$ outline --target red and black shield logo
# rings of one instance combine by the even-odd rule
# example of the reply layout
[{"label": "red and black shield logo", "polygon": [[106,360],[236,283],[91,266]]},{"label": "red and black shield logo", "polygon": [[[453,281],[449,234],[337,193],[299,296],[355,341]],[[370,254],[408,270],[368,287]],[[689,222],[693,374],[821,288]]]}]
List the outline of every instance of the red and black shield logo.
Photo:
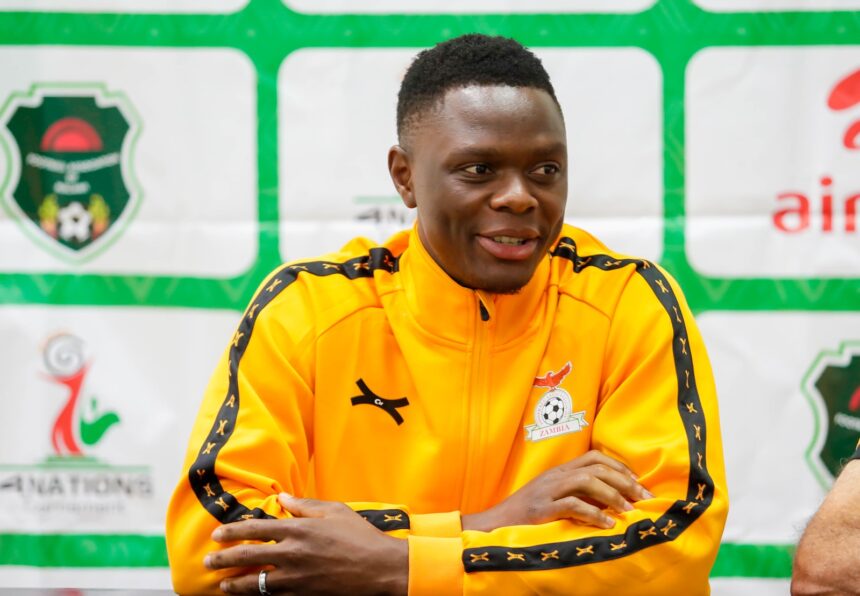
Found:
[{"label": "red and black shield logo", "polygon": [[809,372],[805,385],[806,391],[813,400],[818,420],[816,436],[810,453],[816,473],[825,470],[829,475],[827,484],[838,475],[846,459],[852,455],[860,438],[860,342],[850,342],[842,345],[838,352],[826,352],[820,355]]},{"label": "red and black shield logo", "polygon": [[138,193],[132,193],[127,182],[128,177],[131,123],[128,112],[119,101],[109,99],[100,89],[87,90],[76,87],[68,91],[35,89],[34,94],[19,101],[12,101],[4,116],[4,126],[15,145],[13,149],[17,155],[17,179],[5,185],[5,200],[9,201],[18,209],[12,209],[42,238],[72,254],[82,254],[109,236],[116,223],[121,220]]}]

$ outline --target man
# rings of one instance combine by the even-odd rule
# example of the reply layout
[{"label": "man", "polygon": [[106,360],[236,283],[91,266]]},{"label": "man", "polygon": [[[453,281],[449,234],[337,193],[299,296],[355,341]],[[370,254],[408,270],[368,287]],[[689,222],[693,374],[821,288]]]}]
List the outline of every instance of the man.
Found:
[{"label": "man", "polygon": [[704,594],[725,520],[727,501],[713,379],[698,331],[674,281],[654,264],[614,254],[584,231],[563,225],[568,169],[564,121],[552,85],[538,58],[513,40],[468,34],[420,53],[406,74],[398,98],[398,144],[389,151],[389,173],[405,205],[418,211],[416,226],[377,247],[358,239],[331,256],[281,267],[266,280],[248,308],[209,387],[192,434],[186,468],[169,508],[167,538],[175,589],[180,592],[407,594]]},{"label": "man", "polygon": [[791,589],[792,595],[860,595],[860,520],[857,513],[860,508],[860,464],[855,460],[860,459],[860,445],[857,450],[836,481],[831,491],[807,527],[799,543],[794,563]]}]

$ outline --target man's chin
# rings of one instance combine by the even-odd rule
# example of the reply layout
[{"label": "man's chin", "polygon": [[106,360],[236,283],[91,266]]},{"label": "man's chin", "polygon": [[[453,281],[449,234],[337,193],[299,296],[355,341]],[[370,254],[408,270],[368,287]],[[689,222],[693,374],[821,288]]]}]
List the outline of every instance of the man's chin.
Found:
[{"label": "man's chin", "polygon": [[529,280],[523,281],[507,277],[502,279],[493,279],[483,280],[474,286],[475,289],[479,289],[490,293],[497,294],[511,295],[519,293]]}]

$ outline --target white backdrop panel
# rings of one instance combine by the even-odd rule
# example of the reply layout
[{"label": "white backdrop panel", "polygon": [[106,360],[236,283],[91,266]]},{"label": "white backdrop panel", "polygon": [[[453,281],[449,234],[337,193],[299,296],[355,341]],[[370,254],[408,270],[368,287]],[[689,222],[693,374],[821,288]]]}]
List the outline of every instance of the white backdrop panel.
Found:
[{"label": "white backdrop panel", "polygon": [[[0,532],[43,533],[133,533],[161,535],[168,499],[181,474],[181,461],[205,385],[239,318],[238,312],[148,308],[7,306],[0,309],[0,327],[4,341],[0,349],[5,369],[0,395],[5,411],[0,427]],[[78,390],[61,380],[86,367]],[[81,457],[60,459],[56,444],[66,453],[77,447]],[[91,431],[113,420],[96,438]],[[70,406],[68,421],[63,422],[61,413]],[[51,342],[61,334],[64,344]]]},{"label": "white backdrop panel", "polygon": [[[709,48],[694,56],[687,70],[686,118],[687,128],[687,250],[693,266],[703,274],[730,277],[773,276],[810,277],[848,277],[860,275],[860,243],[856,232],[857,218],[850,215],[850,198],[860,192],[860,150],[844,146],[844,137],[860,116],[860,104],[834,110],[827,101],[839,82],[860,68],[860,47],[832,48]],[[808,200],[809,220],[805,227],[799,215],[788,214],[777,222],[777,211],[796,208],[802,200],[777,197],[789,193],[800,193]],[[832,216],[828,225],[824,213],[825,195],[832,196]]]},{"label": "white backdrop panel", "polygon": [[[0,47],[0,98],[27,91],[33,84],[69,84],[94,83],[103,85],[110,92],[124,94],[139,118],[140,136],[130,156],[132,174],[143,190],[139,210],[111,247],[84,264],[70,265],[35,243],[4,210],[0,211],[0,270],[31,272],[61,272],[167,274],[226,277],[239,274],[255,261],[257,246],[257,155],[256,74],[246,55],[230,49],[92,48],[51,47]],[[0,122],[0,181],[11,179],[10,192],[16,187],[21,158],[4,122]],[[25,216],[20,224],[36,228],[30,234],[42,234]]]},{"label": "white backdrop panel", "polygon": [[[860,342],[860,314],[814,313],[732,313],[704,313],[698,319],[712,362],[720,401],[722,431],[730,500],[729,516],[723,541],[739,543],[794,544],[824,496],[825,491],[805,453],[820,438],[816,426],[816,412],[809,397],[804,392],[803,381],[821,353],[838,350],[844,342]],[[845,457],[851,456],[852,447],[847,447]]]}]

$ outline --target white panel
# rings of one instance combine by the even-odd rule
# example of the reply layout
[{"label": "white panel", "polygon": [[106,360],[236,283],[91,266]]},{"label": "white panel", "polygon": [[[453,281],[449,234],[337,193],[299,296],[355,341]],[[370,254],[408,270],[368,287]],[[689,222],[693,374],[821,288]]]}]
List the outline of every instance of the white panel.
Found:
[{"label": "white panel", "polygon": [[[28,588],[27,596],[165,596],[176,594],[171,588],[170,569],[112,569],[108,568],[80,569],[67,568],[57,569],[13,566],[0,566],[0,592],[0,596],[21,596],[22,592],[5,588]],[[120,592],[106,592],[106,590],[120,590]],[[41,587],[44,592],[34,590]]]},{"label": "white panel", "polygon": [[710,580],[711,586],[711,596],[789,596],[790,579],[768,579],[746,578],[719,578]]},{"label": "white panel", "polygon": [[[843,48],[725,48],[705,50],[693,58],[687,71],[687,244],[691,262],[702,274],[732,277],[771,276],[812,277],[847,277],[860,275],[860,247],[857,216],[850,216],[851,205],[860,207],[855,197],[860,191],[860,149],[846,147],[845,136],[860,119],[860,104],[853,104],[844,96],[838,109],[829,106],[829,97],[840,82],[860,69],[860,47]],[[778,198],[789,193],[800,193],[810,205],[808,223],[794,213],[779,218],[779,211],[799,208],[802,198]],[[826,203],[832,204],[832,217],[826,217]]]},{"label": "white panel", "polygon": [[[0,106],[6,105],[0,117],[0,187],[6,186],[4,209],[0,214],[0,270],[34,272],[72,272],[199,275],[227,277],[241,273],[255,260],[257,243],[256,76],[252,65],[243,53],[224,49],[36,48],[0,47]],[[18,182],[21,167],[18,147],[6,126],[15,106],[35,85],[56,89],[97,86],[123,97],[140,130],[135,143],[130,140],[122,155],[141,194],[138,213],[123,213],[123,229],[108,246],[84,261],[61,250],[39,227],[16,211],[10,197]]]},{"label": "white panel", "polygon": [[[332,251],[353,236],[362,235],[381,241],[395,230],[411,225],[414,215],[402,205],[388,175],[386,163],[388,148],[396,142],[395,117],[397,92],[403,75],[417,50],[364,50],[314,49],[291,53],[279,72],[279,123],[282,236],[281,254],[287,260]],[[593,232],[613,249],[657,260],[662,252],[662,79],[659,67],[650,55],[638,49],[583,50],[579,49],[545,49],[536,52],[550,74],[567,122],[570,160],[570,189],[566,220]]]},{"label": "white panel", "polygon": [[[729,516],[723,541],[737,543],[794,544],[824,496],[826,483],[819,480],[821,467],[817,460],[817,453],[828,423],[812,387],[819,373],[822,357],[837,362],[835,354],[850,349],[860,356],[860,314],[804,313],[757,313],[704,313],[698,319],[712,362],[718,390],[730,502]],[[853,452],[852,444],[845,447],[845,458]]]},{"label": "white panel", "polygon": [[[0,433],[0,532],[35,533],[122,533],[163,535],[164,513],[173,488],[181,476],[181,462],[204,388],[240,317],[236,312],[175,309],[16,306],[0,308],[0,334],[4,339],[0,351],[4,365],[1,399],[4,409]],[[104,432],[85,437],[86,427],[104,417]],[[61,380],[81,371],[84,366],[79,390]],[[60,416],[68,406],[70,417],[65,424]],[[67,455],[74,449],[81,455]]]},{"label": "white panel", "polygon": [[459,13],[578,13],[586,12],[607,13],[624,13],[642,11],[652,6],[657,0],[410,0],[406,2],[399,0],[283,0],[288,7],[298,12],[315,13]]}]

